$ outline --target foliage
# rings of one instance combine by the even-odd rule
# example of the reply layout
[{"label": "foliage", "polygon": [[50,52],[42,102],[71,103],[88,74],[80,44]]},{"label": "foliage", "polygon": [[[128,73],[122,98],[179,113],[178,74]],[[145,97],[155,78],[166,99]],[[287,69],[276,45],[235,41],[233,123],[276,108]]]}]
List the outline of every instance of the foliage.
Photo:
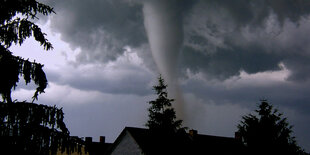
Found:
[{"label": "foliage", "polygon": [[12,102],[11,95],[11,90],[16,88],[19,79],[19,75],[23,75],[23,76],[27,85],[32,79],[38,86],[35,93],[34,92],[33,100],[37,99],[39,93],[43,92],[47,85],[47,80],[44,72],[42,69],[43,65],[38,63],[29,61],[13,55],[8,49],[13,43],[21,45],[24,41],[26,39],[33,36],[35,40],[39,42],[43,46],[45,50],[49,50],[53,48],[52,45],[45,37],[46,34],[42,32],[38,25],[37,25],[30,20],[38,19],[37,15],[39,13],[44,15],[48,15],[54,12],[52,8],[48,6],[38,2],[35,0],[0,0],[0,42],[0,70],[1,74],[0,81],[0,93],[2,96],[4,101],[10,103]]},{"label": "foliage", "polygon": [[243,141],[247,148],[250,154],[288,154],[292,155],[294,154],[299,155],[306,154],[296,143],[295,137],[291,136],[292,132],[292,128],[287,121],[287,118],[282,118],[283,113],[279,113],[277,109],[274,109],[272,105],[268,104],[266,100],[262,100],[260,105],[259,105],[257,110],[255,110],[259,117],[255,115],[251,114],[242,117],[243,120],[241,122],[238,126],[238,129]]},{"label": "foliage", "polygon": [[63,111],[54,106],[40,105],[32,103],[21,102],[17,102],[13,104],[7,103],[0,103],[0,142],[3,152],[10,152],[10,154],[32,154],[36,155],[43,154],[56,154],[60,147],[62,151],[71,151],[74,149],[71,147],[76,147],[77,139],[73,139],[69,136],[69,132],[65,125],[63,121],[64,117]]},{"label": "foliage", "polygon": [[[51,49],[52,47],[51,43],[45,38],[45,34],[41,32],[40,27],[28,19],[38,19],[37,14],[40,13],[44,15],[48,15],[53,12],[53,8],[38,2],[35,0],[1,0],[0,4],[0,11],[1,15],[0,20],[1,27],[0,28],[0,35],[1,45],[3,42],[5,47],[10,47],[13,43],[17,44],[18,43],[21,45],[25,39],[33,35],[36,41],[40,42],[44,47],[47,50]],[[19,14],[26,18],[16,18],[16,15],[20,15]]]},{"label": "foliage", "polygon": [[182,120],[176,120],[176,114],[174,110],[171,106],[174,99],[170,99],[168,98],[167,87],[164,82],[164,79],[160,76],[158,80],[159,84],[154,86],[153,87],[155,91],[158,96],[155,100],[149,102],[150,105],[151,103],[151,107],[148,109],[149,113],[149,119],[146,124],[146,126],[153,130],[160,131],[170,131],[174,132],[180,128],[182,124]]},{"label": "foliage", "polygon": [[33,97],[33,101],[37,98],[39,94],[43,92],[47,85],[47,81],[46,76],[43,70],[43,65],[36,62],[31,62],[20,57],[14,56],[9,49],[13,43],[21,45],[27,38],[32,37],[42,45],[46,51],[53,48],[51,43],[45,38],[46,34],[42,32],[38,25],[31,21],[38,19],[37,15],[41,14],[46,16],[54,12],[52,8],[35,0],[0,0],[0,83],[0,91],[4,102],[0,102],[0,146],[2,152],[7,152],[13,154],[55,155],[59,150],[69,153],[75,151],[77,146],[79,152],[83,142],[80,138],[69,136],[69,132],[63,121],[64,115],[63,111],[54,106],[40,105],[32,103],[20,102],[12,102],[11,95],[11,91],[16,87],[20,77],[24,78],[26,84],[28,84],[33,80],[37,87]]},{"label": "foliage", "polygon": [[22,59],[22,58],[11,55],[8,50],[0,46],[0,69],[1,73],[0,82],[0,93],[1,93],[4,100],[8,102],[12,102],[11,95],[11,89],[16,87],[19,80],[19,75],[23,75],[26,84],[30,83],[32,79],[37,86],[38,84],[38,86],[35,93],[33,97],[33,101],[38,98],[38,94],[44,92],[44,90],[47,86],[47,81],[46,76],[43,70],[43,65],[35,62],[31,62],[27,60]]}]

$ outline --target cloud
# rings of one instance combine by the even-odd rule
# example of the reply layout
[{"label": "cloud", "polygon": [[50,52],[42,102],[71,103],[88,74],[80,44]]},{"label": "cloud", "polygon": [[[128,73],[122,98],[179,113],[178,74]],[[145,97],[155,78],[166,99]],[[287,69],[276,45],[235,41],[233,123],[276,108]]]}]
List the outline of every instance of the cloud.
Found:
[{"label": "cloud", "polygon": [[269,72],[265,72],[253,74],[248,74],[244,72],[240,72],[240,77],[236,76],[227,80],[221,82],[215,81],[206,81],[202,74],[189,75],[190,77],[189,79],[182,82],[182,86],[184,89],[185,93],[190,93],[194,94],[199,98],[203,99],[206,103],[210,102],[218,104],[233,104],[240,105],[244,107],[249,107],[254,104],[258,102],[262,99],[266,99],[275,105],[289,108],[304,114],[309,115],[307,109],[310,109],[310,98],[307,94],[310,90],[310,82],[298,83],[290,82],[285,80],[287,76],[289,76],[290,72],[284,68],[280,71]]},{"label": "cloud", "polygon": [[141,43],[146,42],[145,32],[143,24],[141,6],[139,5],[129,5],[129,3],[120,0],[114,1],[106,0],[102,1],[98,0],[84,1],[76,1],[70,0],[68,1],[64,1],[46,2],[54,7],[57,14],[51,17],[52,23],[51,27],[57,32],[61,32],[61,38],[72,46],[72,48],[81,48],[83,52],[78,57],[80,62],[89,62],[100,61],[107,62],[111,60],[114,60],[123,53],[123,48],[128,45],[133,47],[137,47],[141,45]]},{"label": "cloud", "polygon": [[[184,0],[174,8],[181,12],[184,35],[184,40],[181,65],[183,71],[189,69],[194,72],[204,72],[207,78],[224,80],[239,74],[241,70],[251,73],[280,70],[278,66],[282,62],[292,73],[287,80],[300,81],[306,81],[310,77],[305,71],[310,65],[306,60],[310,58],[308,42],[309,42],[309,22],[308,18],[310,10],[310,2],[305,0],[293,1],[292,0],[272,1],[267,0],[261,1],[248,1],[238,0],[233,2],[225,0],[213,1],[194,1]],[[77,1],[70,0],[66,1],[60,1],[46,2],[54,7],[58,14],[52,16],[51,23],[53,30],[61,33],[61,38],[70,44],[72,48],[80,48],[81,52],[77,56],[77,61],[81,63],[92,63],[96,62],[107,63],[115,60],[124,53],[126,46],[136,50],[139,55],[149,68],[154,68],[154,63],[150,54],[145,54],[150,52],[144,26],[143,11],[143,0],[105,0]]]},{"label": "cloud", "polygon": [[310,40],[308,39],[309,31],[309,9],[303,6],[309,5],[309,1],[303,1],[295,2],[287,0],[288,1],[239,1],[235,2],[221,1],[212,2],[208,1],[201,1],[195,5],[191,11],[185,17],[184,23],[185,39],[182,62],[183,68],[183,72],[189,69],[194,72],[204,72],[207,79],[220,79],[224,80],[239,74],[241,70],[253,74],[260,72],[281,70],[278,66],[282,62],[292,73],[287,80],[300,81],[304,81],[308,80],[310,76],[305,72],[310,65],[307,61],[310,57],[308,44]]},{"label": "cloud", "polygon": [[141,60],[136,53],[132,53],[128,51],[120,57],[115,61],[104,65],[100,64],[78,65],[78,66],[70,64],[60,70],[58,69],[47,69],[47,76],[50,82],[53,82],[58,84],[65,85],[82,90],[99,91],[103,93],[120,94],[125,94],[146,95],[151,93],[151,87],[150,83],[152,82],[154,76],[152,72],[142,64]]}]

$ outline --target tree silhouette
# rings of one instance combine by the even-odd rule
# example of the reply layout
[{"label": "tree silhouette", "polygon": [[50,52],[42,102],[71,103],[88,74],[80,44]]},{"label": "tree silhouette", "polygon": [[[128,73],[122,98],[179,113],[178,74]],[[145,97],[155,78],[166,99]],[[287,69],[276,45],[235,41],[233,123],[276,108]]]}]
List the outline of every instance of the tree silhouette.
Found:
[{"label": "tree silhouette", "polygon": [[56,107],[24,102],[12,102],[11,91],[16,87],[19,80],[19,76],[23,76],[27,85],[32,79],[37,86],[32,102],[37,99],[39,94],[43,92],[47,85],[46,75],[42,69],[43,65],[35,62],[31,62],[20,57],[14,56],[8,48],[13,44],[22,44],[24,40],[32,36],[43,46],[45,50],[49,50],[53,48],[51,43],[45,37],[45,35],[37,25],[30,20],[38,19],[37,14],[49,15],[54,12],[52,8],[35,0],[0,0],[0,56],[0,93],[4,101],[0,103],[0,148],[2,152],[7,152],[11,154],[55,155],[59,149],[68,153],[74,151],[77,146],[81,146],[82,142],[80,138],[73,138],[69,136],[69,132],[63,120],[64,114],[62,110]]},{"label": "tree silhouette", "polygon": [[287,118],[282,118],[283,114],[278,112],[278,110],[273,108],[273,106],[269,104],[266,100],[262,100],[261,103],[255,111],[258,115],[258,116],[251,114],[242,117],[242,120],[238,126],[238,129],[243,141],[249,152],[249,154],[267,154],[265,155],[274,154],[279,154],[302,155],[306,154],[296,143],[295,137],[291,137],[292,128],[287,121]]},{"label": "tree silhouette", "polygon": [[33,103],[19,102],[13,103],[15,104],[0,103],[0,145],[1,151],[10,153],[11,154],[22,154],[45,155],[55,154],[59,151],[68,151],[68,153],[72,152],[76,148],[82,146],[82,141],[77,138],[73,138],[69,136],[69,132],[63,120],[64,119],[64,115],[63,111],[55,106],[39,105]]},{"label": "tree silhouette", "polygon": [[176,120],[176,114],[174,110],[171,106],[171,105],[174,100],[175,99],[169,99],[168,96],[167,90],[167,86],[164,82],[164,79],[160,76],[158,79],[158,85],[153,86],[153,87],[155,91],[158,96],[155,100],[149,102],[150,105],[151,103],[151,107],[148,109],[149,113],[149,119],[146,124],[147,127],[152,130],[157,131],[174,132],[181,128],[182,124],[182,120]]},{"label": "tree silhouette", "polygon": [[35,0],[1,0],[0,3],[0,68],[1,77],[0,75],[0,93],[2,95],[4,102],[10,103],[12,102],[11,95],[11,90],[16,88],[19,79],[19,75],[23,75],[26,84],[31,83],[31,78],[38,87],[35,92],[33,97],[33,101],[38,98],[38,94],[43,92],[47,85],[47,80],[44,72],[42,69],[43,65],[38,63],[25,60],[20,57],[14,56],[8,49],[13,43],[21,45],[24,41],[26,39],[33,36],[35,40],[39,42],[43,46],[45,50],[49,50],[53,48],[52,45],[45,37],[46,34],[42,32],[38,25],[37,25],[30,20],[38,19],[37,14],[39,13],[44,15],[48,15],[54,12],[52,8],[48,6],[38,2]]}]

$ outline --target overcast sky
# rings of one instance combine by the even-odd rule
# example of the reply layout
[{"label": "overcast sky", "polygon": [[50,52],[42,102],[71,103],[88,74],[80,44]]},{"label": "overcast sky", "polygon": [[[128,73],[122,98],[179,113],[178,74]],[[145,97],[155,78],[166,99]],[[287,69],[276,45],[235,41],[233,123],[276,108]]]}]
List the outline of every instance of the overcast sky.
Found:
[{"label": "overcast sky", "polygon": [[[255,109],[260,99],[266,99],[288,117],[289,123],[294,126],[293,131],[299,144],[309,152],[310,148],[310,36],[310,2],[306,0],[263,0],[251,1],[237,0],[233,1],[227,0],[107,0],[57,0],[51,1],[43,0],[54,8],[56,13],[47,18],[41,17],[38,23],[54,46],[54,50],[46,52],[33,39],[29,39],[21,46],[10,47],[14,54],[45,64],[44,69],[50,82],[45,94],[40,94],[38,103],[63,107],[66,123],[72,135],[76,135],[81,137],[92,136],[96,141],[101,135],[106,136],[108,142],[113,142],[125,126],[143,127],[147,120],[148,101],[155,98],[152,87],[156,82],[159,73],[163,74],[170,87],[171,98],[177,98],[175,105],[179,117],[184,120],[184,126],[195,129],[200,133],[222,136],[233,136],[242,115],[248,114]],[[20,100],[31,100],[35,87],[30,85],[26,87],[21,83],[13,94],[13,98]]]}]

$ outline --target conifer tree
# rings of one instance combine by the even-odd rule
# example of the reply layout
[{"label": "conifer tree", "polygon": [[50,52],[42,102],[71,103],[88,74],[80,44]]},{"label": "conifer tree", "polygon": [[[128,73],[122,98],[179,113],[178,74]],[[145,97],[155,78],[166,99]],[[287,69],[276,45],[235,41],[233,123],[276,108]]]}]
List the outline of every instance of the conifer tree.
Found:
[{"label": "conifer tree", "polygon": [[0,150],[9,154],[21,154],[44,155],[55,155],[58,151],[62,152],[66,151],[68,154],[80,148],[83,143],[81,139],[73,137],[70,137],[69,132],[64,122],[64,114],[61,108],[57,108],[56,106],[38,105],[38,104],[22,102],[17,102],[13,104],[3,103],[0,102]]},{"label": "conifer tree", "polygon": [[241,122],[238,126],[238,131],[240,134],[245,145],[249,152],[248,153],[253,155],[260,154],[280,154],[301,155],[307,155],[297,144],[295,139],[292,135],[292,128],[287,121],[287,118],[282,117],[283,114],[278,112],[278,110],[273,108],[273,106],[269,104],[266,100],[262,100],[256,111],[257,115],[250,114],[242,117],[243,120]]},{"label": "conifer tree", "polygon": [[55,155],[59,149],[68,153],[72,152],[82,141],[78,138],[71,138],[63,120],[64,114],[62,110],[54,106],[49,106],[31,103],[12,101],[11,92],[17,86],[20,76],[23,76],[26,84],[30,83],[32,79],[37,86],[32,102],[37,99],[39,94],[44,92],[44,90],[47,86],[47,81],[46,76],[43,70],[43,65],[34,61],[34,62],[13,55],[9,49],[13,43],[21,45],[27,38],[32,37],[43,46],[44,50],[49,50],[53,48],[51,43],[45,38],[46,34],[41,31],[40,27],[32,21],[38,18],[38,14],[47,15],[54,13],[53,8],[35,0],[0,0],[0,93],[4,101],[0,103],[0,149],[3,153],[14,154],[50,155]]},{"label": "conifer tree", "polygon": [[21,45],[27,38],[32,37],[43,46],[45,50],[49,50],[53,48],[52,44],[45,38],[46,34],[41,31],[40,27],[33,22],[33,20],[38,19],[38,14],[47,15],[54,13],[54,9],[49,6],[39,2],[36,0],[1,0],[0,3],[0,74],[1,72],[0,81],[0,94],[2,95],[4,102],[12,103],[11,92],[16,87],[19,80],[19,76],[22,75],[27,85],[32,79],[37,86],[38,86],[35,92],[33,97],[33,101],[37,98],[40,93],[43,93],[47,85],[47,80],[44,72],[42,69],[43,65],[36,62],[31,62],[20,57],[13,55],[9,48],[13,44],[17,44]]},{"label": "conifer tree", "polygon": [[171,107],[174,100],[175,99],[169,99],[168,96],[167,90],[167,86],[164,81],[164,79],[160,76],[158,79],[158,85],[153,86],[154,89],[156,93],[157,97],[156,99],[149,102],[149,104],[152,106],[148,109],[149,113],[149,119],[146,124],[146,126],[150,128],[149,129],[157,131],[174,132],[181,128],[182,124],[182,120],[176,120],[176,115],[175,110]]}]

